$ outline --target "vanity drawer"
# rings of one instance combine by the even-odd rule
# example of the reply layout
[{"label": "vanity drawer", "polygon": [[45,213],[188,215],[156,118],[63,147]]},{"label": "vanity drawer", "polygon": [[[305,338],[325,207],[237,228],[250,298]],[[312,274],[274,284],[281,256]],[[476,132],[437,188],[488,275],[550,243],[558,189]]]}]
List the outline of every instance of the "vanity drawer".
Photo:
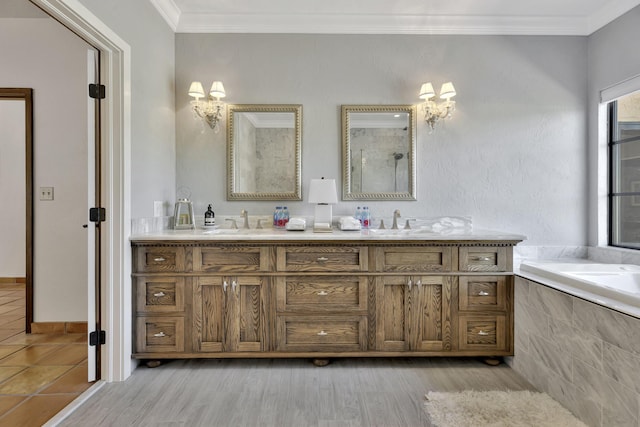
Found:
[{"label": "vanity drawer", "polygon": [[377,255],[376,259],[377,271],[388,272],[442,272],[451,271],[452,261],[452,248],[448,247],[386,247],[377,249]]},{"label": "vanity drawer", "polygon": [[493,271],[500,272],[511,270],[511,262],[507,258],[508,250],[504,247],[487,247],[481,246],[475,247],[460,247],[459,252],[459,271],[489,272]]},{"label": "vanity drawer", "polygon": [[367,294],[368,282],[367,277],[359,276],[288,276],[277,278],[277,310],[283,312],[304,312],[351,311],[367,311]]},{"label": "vanity drawer", "polygon": [[180,352],[184,351],[184,317],[139,317],[137,320],[137,352],[141,353],[154,352]]},{"label": "vanity drawer", "polygon": [[277,321],[278,337],[278,351],[308,352],[323,351],[366,351],[367,325],[367,316],[333,316],[279,316]]},{"label": "vanity drawer", "polygon": [[478,311],[495,310],[502,311],[506,310],[507,300],[507,276],[461,276],[459,279],[459,310],[464,311]]},{"label": "vanity drawer", "polygon": [[368,250],[366,247],[354,246],[347,247],[339,246],[312,246],[308,247],[277,247],[277,271],[302,272],[355,272],[368,270]]},{"label": "vanity drawer", "polygon": [[193,267],[195,272],[218,272],[227,273],[250,272],[263,272],[269,270],[269,249],[265,247],[218,246],[216,247],[195,247],[193,250]]},{"label": "vanity drawer", "polygon": [[136,258],[137,262],[134,266],[136,273],[147,273],[182,272],[185,267],[185,249],[181,247],[143,246],[135,247]]},{"label": "vanity drawer", "polygon": [[487,315],[461,315],[459,319],[459,350],[480,350],[484,351],[488,350],[507,351],[506,319],[506,315],[497,315],[493,316]]},{"label": "vanity drawer", "polygon": [[142,276],[135,279],[137,294],[136,293],[137,310],[140,312],[180,312],[184,311],[184,300],[185,280],[181,277],[164,277]]}]

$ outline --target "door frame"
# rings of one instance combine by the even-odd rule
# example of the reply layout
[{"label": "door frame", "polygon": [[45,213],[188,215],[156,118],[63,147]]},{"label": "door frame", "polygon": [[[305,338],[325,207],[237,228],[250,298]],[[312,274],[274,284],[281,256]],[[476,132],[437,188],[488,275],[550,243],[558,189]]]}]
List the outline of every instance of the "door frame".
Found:
[{"label": "door frame", "polygon": [[33,224],[34,224],[33,207],[33,90],[30,88],[0,88],[0,100],[23,100],[25,104],[25,204],[26,212],[25,236],[26,242],[25,265],[25,329],[26,333],[30,333],[33,320],[33,261],[34,247]]},{"label": "door frame", "polygon": [[101,151],[102,166],[101,178],[102,207],[106,208],[107,220],[101,224],[102,237],[100,269],[102,286],[100,290],[102,303],[101,318],[102,329],[106,331],[106,342],[103,346],[100,366],[102,381],[124,381],[135,367],[130,356],[132,352],[131,333],[132,329],[131,308],[131,250],[128,240],[131,233],[130,190],[131,157],[130,153],[131,127],[130,87],[131,83],[131,49],[129,45],[77,0],[28,0],[101,52],[100,74],[106,89],[106,97],[102,102],[100,136],[102,142]]}]

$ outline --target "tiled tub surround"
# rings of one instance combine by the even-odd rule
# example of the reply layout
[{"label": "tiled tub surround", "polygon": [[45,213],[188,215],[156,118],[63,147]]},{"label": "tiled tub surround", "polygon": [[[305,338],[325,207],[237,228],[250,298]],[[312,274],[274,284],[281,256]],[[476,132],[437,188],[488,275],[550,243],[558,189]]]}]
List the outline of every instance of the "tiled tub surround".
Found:
[{"label": "tiled tub surround", "polygon": [[590,426],[639,426],[640,419],[640,319],[607,308],[568,294],[538,282],[522,277],[515,277],[515,354],[507,363],[540,390],[548,393]]}]

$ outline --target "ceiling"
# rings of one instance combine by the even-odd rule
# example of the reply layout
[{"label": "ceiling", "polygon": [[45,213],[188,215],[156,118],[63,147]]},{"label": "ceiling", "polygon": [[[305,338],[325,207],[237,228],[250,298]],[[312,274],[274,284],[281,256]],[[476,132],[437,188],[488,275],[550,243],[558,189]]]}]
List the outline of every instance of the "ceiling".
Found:
[{"label": "ceiling", "polygon": [[572,35],[588,35],[640,4],[640,0],[412,0],[172,0],[149,0],[176,32],[191,33],[311,33],[334,34],[471,34]]}]

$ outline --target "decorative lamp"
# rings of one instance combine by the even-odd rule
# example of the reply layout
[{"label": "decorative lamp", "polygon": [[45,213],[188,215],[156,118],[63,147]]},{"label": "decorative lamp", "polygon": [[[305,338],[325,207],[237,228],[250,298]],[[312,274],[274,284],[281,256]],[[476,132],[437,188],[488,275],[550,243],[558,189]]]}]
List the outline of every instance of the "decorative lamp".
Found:
[{"label": "decorative lamp", "polygon": [[455,102],[450,99],[456,95],[456,92],[452,82],[446,82],[441,87],[439,98],[445,100],[444,102],[438,103],[430,99],[435,96],[435,92],[432,83],[428,82],[422,84],[419,93],[419,98],[424,100],[422,107],[425,122],[430,126],[431,130],[434,130],[436,124],[439,120],[444,119],[451,118],[452,114],[455,109]]},{"label": "decorative lamp", "polygon": [[320,179],[313,179],[310,181],[309,194],[309,203],[316,203],[314,221],[314,232],[332,232],[332,208],[331,204],[337,203],[337,196],[335,179],[325,179],[323,177]]},{"label": "decorative lamp", "polygon": [[216,133],[219,132],[220,122],[222,120],[225,104],[220,99],[226,96],[222,81],[214,81],[212,85],[208,96],[205,96],[203,85],[199,82],[195,81],[191,83],[188,94],[196,99],[190,102],[196,116],[202,118]]}]

